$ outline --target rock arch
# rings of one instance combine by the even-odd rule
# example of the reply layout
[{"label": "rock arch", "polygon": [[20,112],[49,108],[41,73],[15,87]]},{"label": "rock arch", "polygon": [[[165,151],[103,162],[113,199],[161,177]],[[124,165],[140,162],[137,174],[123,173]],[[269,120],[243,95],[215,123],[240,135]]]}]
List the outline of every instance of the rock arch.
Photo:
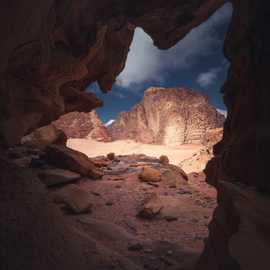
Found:
[{"label": "rock arch", "polygon": [[[0,51],[0,144],[4,147],[18,143],[22,136],[37,127],[51,122],[62,114],[72,110],[83,111],[92,109],[100,105],[100,101],[92,94],[84,92],[85,87],[92,82],[97,81],[103,91],[109,91],[116,77],[124,67],[135,26],[142,27],[153,39],[156,46],[162,49],[166,49],[174,45],[189,31],[204,21],[217,9],[224,4],[225,0],[202,0],[182,1],[140,0],[136,1],[114,0],[84,0],[76,1],[72,0],[44,1],[38,0],[20,1],[10,0],[1,4],[0,15],[1,20],[0,29],[1,42]],[[258,191],[269,194],[270,186],[267,176],[268,155],[270,148],[269,106],[270,102],[269,87],[270,39],[268,33],[270,22],[270,5],[267,0],[232,0],[234,11],[232,20],[223,51],[231,64],[227,81],[222,89],[228,112],[223,139],[215,148],[215,158],[207,165],[208,182],[215,186],[219,193],[219,204],[210,227],[210,236],[197,269],[253,269],[254,261],[260,265],[259,269],[265,269],[267,258],[255,260],[247,264],[251,259],[244,254],[249,254],[254,250],[243,243],[245,232],[240,225],[247,224],[255,238],[262,225],[268,227],[269,213],[265,210],[269,204],[268,197],[263,197]],[[7,201],[12,200],[14,208],[21,207],[28,210],[27,203],[21,204],[20,192],[26,192],[31,185],[21,189],[6,183],[17,177],[15,172],[9,175],[8,170],[17,170],[1,161],[1,168],[5,173],[1,174],[1,193],[10,194],[9,198],[1,195],[1,204],[5,209],[1,221],[10,216]],[[57,253],[48,254],[44,248],[42,258],[50,255],[52,259],[41,265],[36,260],[32,267],[42,269],[64,269],[62,255]],[[1,235],[6,237],[4,245],[13,239],[11,227],[1,227]],[[29,236],[30,249],[25,251],[29,256],[34,250],[34,240]],[[84,263],[78,261],[75,269],[86,269]],[[4,262],[11,258],[7,247]],[[242,253],[236,252],[236,245],[243,247]],[[245,208],[250,210],[255,215],[246,215]],[[22,257],[22,266],[27,259]],[[12,224],[12,218],[5,221]],[[265,247],[270,247],[266,240]],[[43,205],[37,213],[42,212]],[[39,195],[31,193],[34,197]]]}]

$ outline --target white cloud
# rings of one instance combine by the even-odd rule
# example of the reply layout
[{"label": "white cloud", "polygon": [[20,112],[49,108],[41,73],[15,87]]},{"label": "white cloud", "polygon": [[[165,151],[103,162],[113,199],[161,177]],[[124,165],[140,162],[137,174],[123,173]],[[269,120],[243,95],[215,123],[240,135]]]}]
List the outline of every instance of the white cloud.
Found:
[{"label": "white cloud", "polygon": [[217,109],[219,108],[215,109],[221,114],[225,116],[225,118],[226,118],[228,114],[227,110]]},{"label": "white cloud", "polygon": [[125,88],[132,87],[147,81],[159,82],[163,81],[167,71],[177,68],[180,71],[184,69],[188,69],[192,64],[196,63],[197,57],[210,55],[216,49],[222,46],[223,41],[218,38],[217,27],[228,20],[230,17],[232,12],[232,8],[231,4],[226,4],[220,9],[208,20],[193,30],[182,40],[174,47],[166,51],[160,50],[153,46],[153,42],[149,36],[141,29],[136,29],[134,38],[124,71],[120,75],[117,80],[118,85]]},{"label": "white cloud", "polygon": [[127,97],[127,96],[118,91],[114,91],[110,92],[113,93],[111,94],[121,99],[123,99]]},{"label": "white cloud", "polygon": [[198,75],[196,82],[202,87],[205,88],[209,86],[210,86],[216,82],[218,78],[218,74],[221,70],[221,68],[213,68],[206,72],[202,73]]},{"label": "white cloud", "polygon": [[107,127],[116,121],[113,119],[112,119],[110,120],[103,125]]}]

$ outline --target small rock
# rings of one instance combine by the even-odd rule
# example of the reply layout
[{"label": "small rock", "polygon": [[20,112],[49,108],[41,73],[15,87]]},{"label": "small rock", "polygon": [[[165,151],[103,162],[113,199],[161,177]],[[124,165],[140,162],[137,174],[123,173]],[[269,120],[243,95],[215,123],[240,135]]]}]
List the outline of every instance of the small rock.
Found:
[{"label": "small rock", "polygon": [[128,250],[133,251],[139,251],[143,249],[143,245],[140,243],[134,243],[136,244],[132,244],[128,246]]},{"label": "small rock", "polygon": [[194,223],[198,223],[200,221],[198,219],[194,218],[190,220],[192,221],[190,222]]},{"label": "small rock", "polygon": [[176,221],[178,220],[178,217],[174,216],[165,216],[165,218],[164,216],[165,220],[169,222]]},{"label": "small rock", "polygon": [[107,207],[108,206],[112,206],[114,203],[111,201],[107,201],[109,202],[106,202]]},{"label": "small rock", "polygon": [[160,155],[159,162],[163,165],[168,165],[169,163],[169,159],[166,155],[162,155],[161,157]]},{"label": "small rock", "polygon": [[108,153],[107,156],[108,159],[112,161],[113,160],[115,160],[115,153]]},{"label": "small rock", "polygon": [[192,192],[184,189],[180,189],[178,192],[178,194],[182,195],[187,194],[192,194]]},{"label": "small rock", "polygon": [[74,185],[71,185],[63,189],[56,194],[55,201],[57,203],[64,203],[68,209],[72,211],[74,214],[78,214],[90,212],[92,207],[92,203],[91,198],[88,193],[84,190]]},{"label": "small rock", "polygon": [[148,185],[156,187],[159,187],[159,184],[150,182],[147,182]]},{"label": "small rock", "polygon": [[91,190],[91,194],[93,194],[93,195],[98,197],[101,196],[100,193],[92,191]]},{"label": "small rock", "polygon": [[71,171],[55,168],[56,169],[51,169],[41,170],[38,174],[38,175],[44,184],[48,187],[49,187],[61,184],[66,184],[77,180],[81,178],[81,175],[77,173]]},{"label": "small rock", "polygon": [[148,167],[143,167],[143,169],[141,173],[139,174],[139,178],[144,182],[160,182],[161,180],[161,175],[160,171],[151,167],[147,166]]},{"label": "small rock", "polygon": [[150,254],[154,251],[151,249],[146,249],[143,251],[147,254]]},{"label": "small rock", "polygon": [[157,194],[153,193],[154,194],[150,194],[148,198],[145,199],[139,212],[139,216],[143,217],[144,218],[152,218],[159,214],[161,210],[163,207],[162,201],[161,200]]},{"label": "small rock", "polygon": [[164,257],[166,256],[161,256],[160,259],[162,262],[165,262],[163,263],[169,266],[175,265],[174,264],[174,263],[171,259]]},{"label": "small rock", "polygon": [[18,166],[18,167],[25,168],[29,168],[31,164],[32,158],[27,156],[19,158],[17,158],[12,160],[12,162]]}]

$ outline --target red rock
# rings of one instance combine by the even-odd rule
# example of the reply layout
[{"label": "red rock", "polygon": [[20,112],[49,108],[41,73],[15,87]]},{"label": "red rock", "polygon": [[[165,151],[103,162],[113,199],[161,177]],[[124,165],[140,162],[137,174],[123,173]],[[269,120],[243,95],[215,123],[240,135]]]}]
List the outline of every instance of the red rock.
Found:
[{"label": "red rock", "polygon": [[70,170],[91,178],[98,179],[102,177],[102,171],[95,166],[94,162],[93,162],[84,154],[80,152],[74,150],[67,147],[55,145],[51,145],[47,147],[46,152],[46,160],[51,164],[60,168]]},{"label": "red rock", "polygon": [[159,162],[164,165],[168,165],[169,163],[169,158],[167,156],[164,155],[160,156],[159,161]]},{"label": "red rock", "polygon": [[206,139],[207,131],[215,128],[222,127],[225,118],[212,107],[208,102],[207,97],[192,90],[181,88],[158,88],[152,87],[145,91],[143,100],[132,108],[131,111],[120,113],[115,121],[108,128],[109,132],[114,140],[125,139],[132,139],[143,143],[171,145],[175,146],[183,144],[193,143],[202,144]]},{"label": "red rock", "polygon": [[44,149],[49,145],[52,144],[56,144],[65,145],[66,143],[67,138],[66,137],[60,129],[58,129],[53,125],[49,125],[40,128],[27,135],[22,138],[22,144],[25,145],[29,146],[33,148]]},{"label": "red rock", "polygon": [[98,117],[95,111],[89,113],[77,112],[72,112],[62,116],[58,120],[54,122],[54,125],[65,133],[68,138],[90,138],[99,141],[107,142],[111,140],[106,128]]}]

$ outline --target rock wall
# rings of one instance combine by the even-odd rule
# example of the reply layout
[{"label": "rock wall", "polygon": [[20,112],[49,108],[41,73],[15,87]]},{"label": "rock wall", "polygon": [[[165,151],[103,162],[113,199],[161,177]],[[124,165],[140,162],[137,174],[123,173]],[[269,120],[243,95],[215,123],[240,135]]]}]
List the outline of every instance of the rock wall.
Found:
[{"label": "rock wall", "polygon": [[[206,166],[207,181],[218,189],[218,207],[215,212],[210,227],[210,233],[205,250],[198,265],[197,269],[238,269],[265,269],[269,268],[268,256],[264,253],[269,251],[269,225],[268,214],[263,209],[269,209],[269,199],[270,185],[268,180],[267,163],[270,147],[269,119],[270,115],[269,106],[270,102],[269,87],[269,81],[266,71],[269,67],[270,53],[269,47],[270,39],[266,27],[270,22],[270,4],[266,1],[234,1],[234,12],[229,31],[226,38],[224,51],[231,64],[227,80],[223,87],[224,100],[228,110],[228,116],[225,123],[223,140],[214,147],[215,157]],[[252,249],[257,246],[257,252]]]},{"label": "rock wall", "polygon": [[[225,120],[224,116],[217,112],[216,109],[209,104],[206,96],[192,90],[183,88],[157,88],[153,87],[145,90],[143,100],[137,104],[128,112],[123,112],[119,114],[115,122],[108,127],[109,132],[114,140],[123,139],[130,139],[144,143],[170,145],[175,146],[183,144],[200,144],[206,142],[207,138],[207,134],[210,130],[222,127]],[[222,132],[220,138],[222,138]]]},{"label": "rock wall", "polygon": [[94,94],[83,92],[90,83],[97,81],[103,92],[110,90],[118,74],[123,70],[133,35],[135,26],[142,27],[153,38],[156,45],[160,48],[168,48],[174,45],[194,27],[209,17],[224,1],[220,0],[195,0],[187,2],[181,2],[174,0],[167,3],[163,1],[144,1],[128,2],[124,0],[79,1],[69,0],[54,1],[30,0],[26,3],[24,1],[19,4],[15,0],[11,0],[2,5],[0,16],[2,23],[0,27],[0,35],[2,39],[0,46],[0,144],[5,145],[11,145],[19,142],[22,136],[29,133],[38,127],[46,125],[61,115],[72,111],[87,112],[101,105],[101,101],[96,98]]},{"label": "rock wall", "polygon": [[77,112],[72,112],[62,116],[56,121],[53,123],[56,127],[64,132],[68,138],[90,138],[99,141],[107,142],[111,140],[110,136],[106,128],[101,121],[97,115],[95,111],[89,113]]}]

